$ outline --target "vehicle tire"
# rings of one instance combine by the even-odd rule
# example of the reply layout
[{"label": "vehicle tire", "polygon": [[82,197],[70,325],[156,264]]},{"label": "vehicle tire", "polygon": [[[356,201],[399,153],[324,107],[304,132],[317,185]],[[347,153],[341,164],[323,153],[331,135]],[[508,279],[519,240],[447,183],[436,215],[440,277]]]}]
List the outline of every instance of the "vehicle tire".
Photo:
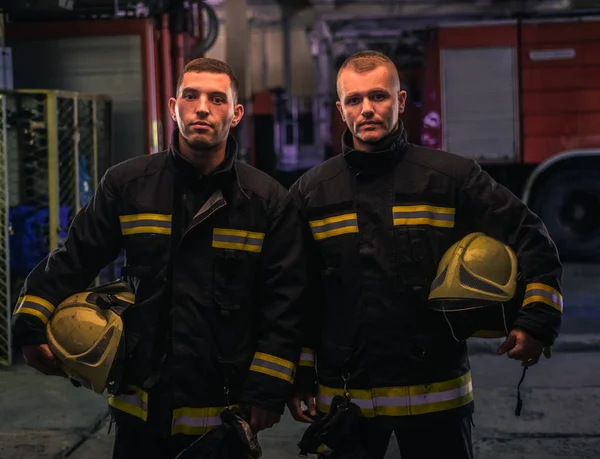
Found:
[{"label": "vehicle tire", "polygon": [[578,169],[568,169],[553,172],[535,189],[530,208],[542,219],[558,248],[562,261],[600,261],[600,171],[594,169],[590,170]]}]

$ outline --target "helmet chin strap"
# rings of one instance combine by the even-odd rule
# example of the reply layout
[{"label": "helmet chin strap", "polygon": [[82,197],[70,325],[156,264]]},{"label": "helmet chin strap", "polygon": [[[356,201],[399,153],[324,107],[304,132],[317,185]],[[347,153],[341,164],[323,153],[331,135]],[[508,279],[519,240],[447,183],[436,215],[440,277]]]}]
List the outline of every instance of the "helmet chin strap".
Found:
[{"label": "helmet chin strap", "polygon": [[453,329],[452,325],[448,318],[446,314],[446,311],[444,306],[442,303],[442,309],[444,317],[450,329],[453,339],[457,342],[463,342],[467,340],[459,340],[456,336]]}]

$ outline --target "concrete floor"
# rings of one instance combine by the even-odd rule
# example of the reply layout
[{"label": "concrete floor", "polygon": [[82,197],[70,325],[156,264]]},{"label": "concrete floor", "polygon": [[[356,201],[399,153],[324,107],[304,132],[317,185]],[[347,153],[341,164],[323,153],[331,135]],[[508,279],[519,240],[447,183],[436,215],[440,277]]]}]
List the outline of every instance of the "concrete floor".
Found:
[{"label": "concrete floor", "polygon": [[[507,358],[486,354],[472,356],[476,409],[474,435],[475,450],[477,459],[553,459],[557,458],[598,459],[600,453],[600,352],[557,353],[549,360],[544,360],[530,371],[523,385],[524,410],[520,418],[513,415],[516,398],[516,383],[520,376],[520,366]],[[0,457],[4,459],[50,459],[66,457],[74,459],[107,459],[111,457],[113,435],[107,433],[106,416],[106,404],[104,398],[74,387],[60,378],[39,375],[24,366],[20,365],[0,373]],[[281,423],[260,435],[265,459],[290,459],[299,457],[296,445],[306,426],[295,422],[286,414]],[[392,441],[387,458],[400,458],[396,444]]]},{"label": "concrete floor", "polygon": [[[515,417],[516,387],[521,371],[518,363],[492,353],[498,343],[487,340],[470,343],[476,403],[474,442],[477,459],[600,459],[600,300],[600,273],[596,268],[570,266],[565,277],[565,325],[550,360],[542,359],[541,363],[530,370],[522,387],[524,406],[521,417]],[[0,459],[110,459],[113,435],[107,433],[107,411],[105,398],[73,386],[62,378],[42,376],[20,363],[8,369],[0,369]],[[298,457],[297,443],[306,426],[295,422],[286,414],[281,423],[260,435],[264,459],[290,459]],[[397,447],[393,440],[386,458],[400,458]]]}]

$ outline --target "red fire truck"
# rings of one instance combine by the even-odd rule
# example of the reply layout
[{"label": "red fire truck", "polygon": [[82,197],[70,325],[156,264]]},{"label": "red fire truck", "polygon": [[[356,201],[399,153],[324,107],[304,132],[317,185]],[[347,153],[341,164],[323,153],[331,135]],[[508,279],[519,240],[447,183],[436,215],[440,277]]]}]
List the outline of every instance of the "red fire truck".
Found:
[{"label": "red fire truck", "polygon": [[521,197],[544,221],[557,244],[564,260],[597,261],[600,256],[600,18],[588,18],[506,21],[439,27],[426,52],[423,79],[421,117],[421,143],[426,146],[444,149],[476,159],[494,176]]}]

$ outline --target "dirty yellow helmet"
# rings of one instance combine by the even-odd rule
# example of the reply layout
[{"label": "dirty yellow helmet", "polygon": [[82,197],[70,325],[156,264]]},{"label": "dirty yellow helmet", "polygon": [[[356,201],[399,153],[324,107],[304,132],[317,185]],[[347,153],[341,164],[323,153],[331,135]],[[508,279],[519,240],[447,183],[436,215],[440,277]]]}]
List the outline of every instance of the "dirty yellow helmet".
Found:
[{"label": "dirty yellow helmet", "polygon": [[481,337],[497,337],[505,335],[520,306],[519,299],[517,258],[513,250],[507,245],[480,232],[469,234],[454,244],[446,251],[439,264],[436,277],[432,283],[429,298],[429,308],[444,312],[451,327],[462,330],[462,335]]},{"label": "dirty yellow helmet", "polygon": [[72,379],[89,389],[99,394],[119,383],[121,370],[117,362],[123,357],[119,351],[123,333],[123,322],[120,316],[124,310],[135,302],[135,296],[127,283],[119,281],[74,294],[59,304],[48,322],[46,330],[49,347],[61,363],[63,371]]}]

